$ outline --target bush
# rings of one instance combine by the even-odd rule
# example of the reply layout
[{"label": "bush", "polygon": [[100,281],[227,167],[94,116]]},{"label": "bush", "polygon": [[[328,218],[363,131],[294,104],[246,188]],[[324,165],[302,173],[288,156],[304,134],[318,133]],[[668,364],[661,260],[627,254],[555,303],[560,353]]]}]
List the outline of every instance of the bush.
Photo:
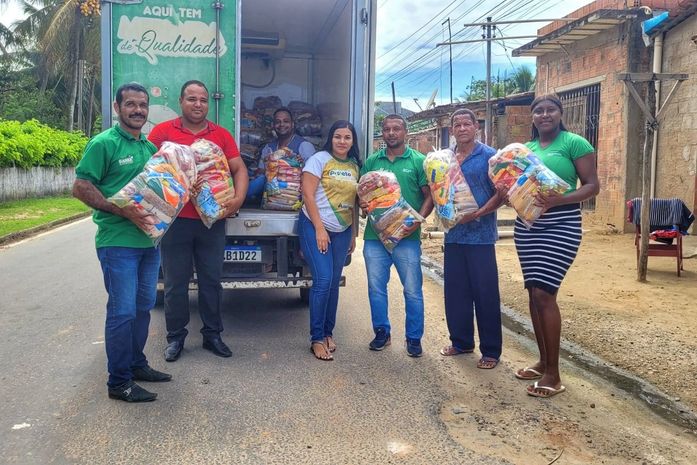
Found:
[{"label": "bush", "polygon": [[68,132],[51,128],[34,120],[30,120],[23,123],[16,121],[0,120],[0,168],[7,167],[29,168],[37,166],[57,167],[64,166],[75,166],[80,160],[88,139],[80,132]]}]

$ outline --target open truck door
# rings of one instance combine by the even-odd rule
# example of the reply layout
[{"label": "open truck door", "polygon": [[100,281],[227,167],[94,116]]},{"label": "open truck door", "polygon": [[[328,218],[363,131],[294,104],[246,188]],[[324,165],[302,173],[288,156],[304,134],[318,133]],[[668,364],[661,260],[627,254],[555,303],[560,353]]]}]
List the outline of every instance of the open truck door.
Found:
[{"label": "open truck door", "polygon": [[[150,91],[150,113],[146,133],[156,124],[179,116],[179,90],[184,82],[195,79],[205,82],[210,90],[210,120],[228,129],[243,149],[258,150],[271,136],[268,107],[261,108],[260,102],[279,102],[285,106],[298,101],[315,109],[319,119],[311,127],[312,134],[302,134],[317,147],[322,145],[332,123],[338,119],[349,119],[357,129],[361,154],[367,157],[372,145],[373,91],[374,83],[376,0],[237,0],[224,3],[198,0],[171,0],[165,4],[147,0],[111,0],[102,5],[102,91],[103,127],[110,127],[115,119],[111,109],[114,90],[123,83],[137,81]],[[299,288],[301,297],[307,300],[311,277],[300,252],[297,234],[298,212],[267,210],[252,198],[235,217],[226,219],[226,244],[222,285],[226,289],[265,288]],[[242,115],[255,114],[252,124]],[[195,275],[190,288],[196,289]]]}]

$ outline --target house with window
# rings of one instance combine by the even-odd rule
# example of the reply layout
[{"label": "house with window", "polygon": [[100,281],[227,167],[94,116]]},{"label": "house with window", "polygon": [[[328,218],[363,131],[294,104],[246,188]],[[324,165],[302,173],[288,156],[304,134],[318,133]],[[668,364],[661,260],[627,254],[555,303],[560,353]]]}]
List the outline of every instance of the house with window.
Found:
[{"label": "house with window", "polygon": [[[582,205],[599,221],[619,226],[624,224],[626,200],[641,195],[641,173],[645,122],[643,113],[628,91],[623,81],[617,79],[617,73],[652,72],[652,54],[664,52],[658,59],[664,72],[689,73],[697,63],[697,51],[693,42],[685,38],[696,34],[694,16],[697,0],[597,0],[568,15],[569,20],[553,22],[539,30],[537,39],[514,50],[513,56],[536,56],[536,95],[556,93],[564,105],[564,122],[569,130],[585,136],[597,150],[601,191],[597,198]],[[697,92],[695,85],[686,81],[669,107],[658,135],[656,166],[653,177],[654,197],[679,197],[692,209],[696,207],[695,190],[695,164],[697,160],[697,113],[689,113],[697,109]],[[664,45],[662,50],[654,50],[654,37],[643,37],[641,23],[661,11],[669,12],[669,20],[659,33]]]},{"label": "house with window", "polygon": [[[431,151],[433,147],[438,148],[449,146],[453,141],[450,134],[450,117],[454,111],[463,108],[472,110],[478,118],[480,129],[478,136],[480,140],[484,142],[484,134],[486,107],[486,101],[466,101],[438,106],[416,113],[408,118],[409,124],[409,132],[408,139],[410,146],[424,153]],[[492,140],[491,145],[496,148],[500,148],[512,142],[524,142],[528,140],[531,132],[531,124],[529,106],[534,98],[534,92],[527,92],[491,99],[492,105]],[[380,143],[381,138],[377,136],[376,141]]]}]

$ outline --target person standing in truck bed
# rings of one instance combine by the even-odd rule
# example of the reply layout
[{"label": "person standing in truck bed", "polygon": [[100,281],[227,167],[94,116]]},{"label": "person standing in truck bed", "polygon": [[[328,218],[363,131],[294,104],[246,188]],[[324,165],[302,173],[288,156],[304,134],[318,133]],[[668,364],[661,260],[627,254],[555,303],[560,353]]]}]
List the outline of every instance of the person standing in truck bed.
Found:
[{"label": "person standing in truck bed", "polygon": [[282,148],[287,148],[292,152],[301,156],[305,163],[316,151],[313,145],[303,137],[296,133],[294,121],[291,111],[285,107],[279,107],[273,114],[273,129],[277,137],[262,147],[258,169],[259,175],[250,182],[247,197],[259,197],[263,194],[266,182],[265,170],[266,162],[266,158],[274,152]]},{"label": "person standing in truck bed", "polygon": [[[195,266],[197,275],[199,312],[202,322],[203,348],[221,357],[229,357],[233,354],[221,337],[223,329],[221,310],[222,287],[221,282],[226,234],[224,220],[216,222],[209,230],[203,223],[193,205],[188,202],[163,238],[160,246],[164,281],[164,301],[168,343],[164,355],[166,361],[174,362],[180,357],[188,331],[187,327],[190,318],[189,305],[189,283]],[[221,204],[226,210],[226,217],[237,213],[244,200],[248,185],[248,175],[237,145],[231,134],[224,128],[207,120],[209,95],[205,83],[191,79],[182,86],[179,102],[182,116],[156,125],[148,137],[158,147],[166,141],[189,145],[199,139],[205,139],[218,145],[227,157],[234,184]]]}]

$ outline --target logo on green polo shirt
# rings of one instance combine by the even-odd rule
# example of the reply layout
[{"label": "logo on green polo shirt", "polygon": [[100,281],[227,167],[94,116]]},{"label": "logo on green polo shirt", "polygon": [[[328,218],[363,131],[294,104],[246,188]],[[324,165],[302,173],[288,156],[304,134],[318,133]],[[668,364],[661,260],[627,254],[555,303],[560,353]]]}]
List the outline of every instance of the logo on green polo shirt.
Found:
[{"label": "logo on green polo shirt", "polygon": [[133,155],[129,155],[125,157],[120,159],[119,160],[118,162],[120,166],[129,165],[134,163],[134,157]]}]

